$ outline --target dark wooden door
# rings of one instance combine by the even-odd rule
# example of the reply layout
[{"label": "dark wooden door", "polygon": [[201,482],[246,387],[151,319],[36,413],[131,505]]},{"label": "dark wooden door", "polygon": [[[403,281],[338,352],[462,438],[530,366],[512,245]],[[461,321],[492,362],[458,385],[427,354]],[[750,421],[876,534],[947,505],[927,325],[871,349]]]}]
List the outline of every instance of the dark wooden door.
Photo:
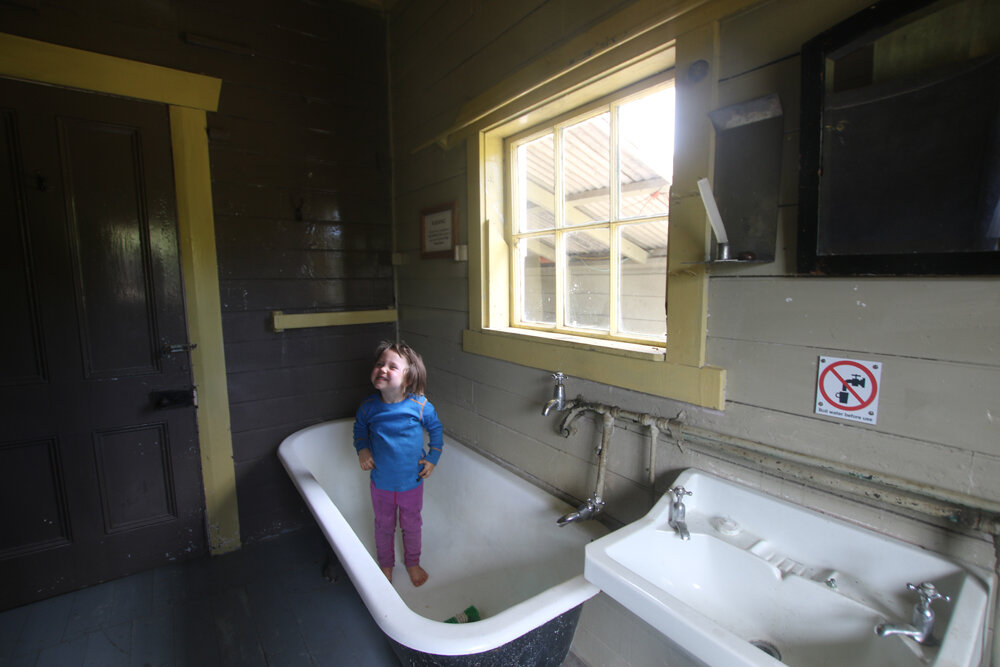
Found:
[{"label": "dark wooden door", "polygon": [[0,275],[5,293],[0,344],[0,610],[205,552],[204,500],[194,414],[178,249],[168,116],[165,106],[0,79]]}]

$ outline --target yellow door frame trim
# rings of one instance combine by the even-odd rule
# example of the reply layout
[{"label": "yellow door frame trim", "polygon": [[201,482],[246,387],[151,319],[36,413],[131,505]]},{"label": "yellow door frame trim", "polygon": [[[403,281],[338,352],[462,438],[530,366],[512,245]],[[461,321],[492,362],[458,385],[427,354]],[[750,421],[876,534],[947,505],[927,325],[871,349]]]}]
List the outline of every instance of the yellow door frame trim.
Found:
[{"label": "yellow door frame trim", "polygon": [[227,383],[222,332],[221,310],[212,203],[206,113],[217,110],[222,80],[211,77],[0,33],[0,76],[161,103],[168,104],[174,167],[180,252],[185,288],[189,341],[198,345],[191,353],[193,379],[198,391],[197,417],[210,551],[216,555],[240,548],[240,540]]}]

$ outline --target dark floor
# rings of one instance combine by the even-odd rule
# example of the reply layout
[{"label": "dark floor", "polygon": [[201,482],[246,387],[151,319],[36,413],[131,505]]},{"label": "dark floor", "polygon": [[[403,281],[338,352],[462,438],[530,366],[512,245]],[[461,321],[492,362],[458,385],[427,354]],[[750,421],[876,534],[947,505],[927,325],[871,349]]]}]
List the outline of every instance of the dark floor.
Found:
[{"label": "dark floor", "polygon": [[355,666],[374,667],[399,665],[394,654],[346,576],[331,584],[320,573],[329,550],[318,530],[310,529],[253,545],[226,555],[171,565],[0,613],[0,667],[147,666]]}]

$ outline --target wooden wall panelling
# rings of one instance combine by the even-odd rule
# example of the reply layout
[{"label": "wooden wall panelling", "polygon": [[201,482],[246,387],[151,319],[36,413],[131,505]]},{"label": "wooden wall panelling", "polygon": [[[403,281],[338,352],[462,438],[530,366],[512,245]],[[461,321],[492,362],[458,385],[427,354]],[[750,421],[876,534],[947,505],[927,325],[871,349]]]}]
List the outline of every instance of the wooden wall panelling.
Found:
[{"label": "wooden wall panelling", "polygon": [[297,93],[286,93],[259,88],[254,82],[227,82],[223,86],[219,107],[219,114],[230,114],[276,122],[284,122],[310,128],[345,128],[344,122],[355,122],[361,127],[379,120],[380,110],[376,105],[360,96],[373,94],[374,88],[364,83],[338,96],[331,94],[329,99],[308,96]]},{"label": "wooden wall panelling", "polygon": [[213,154],[212,169],[228,179],[261,187],[285,188],[304,185],[316,189],[335,192],[345,192],[370,196],[378,194],[378,179],[385,176],[380,173],[374,153],[343,160],[338,160],[294,157],[228,150],[219,146]]},{"label": "wooden wall panelling", "polygon": [[241,522],[245,539],[251,540],[301,525],[308,518],[290,484],[274,453],[275,444],[294,431],[319,421],[352,416],[361,400],[372,391],[368,378],[374,348],[378,340],[395,338],[395,325],[386,324],[295,330],[266,336],[256,328],[256,313],[240,315],[249,329],[237,329],[231,320],[226,330],[239,340],[229,344],[232,357],[229,376],[234,428],[233,436]]},{"label": "wooden wall panelling", "polygon": [[335,408],[337,402],[335,392],[348,389],[352,395],[365,394],[370,388],[367,378],[372,363],[367,353],[363,357],[342,360],[331,359],[327,349],[334,343],[328,343],[314,355],[314,359],[298,366],[235,372],[229,374],[229,384],[234,406],[238,404],[259,407],[266,403],[289,397],[304,403],[322,394],[331,397],[322,399],[321,404],[328,404],[318,413],[324,415],[344,412]]},{"label": "wooden wall panelling", "polygon": [[[953,280],[900,278],[864,279],[828,279],[786,280],[779,276],[740,280],[726,279],[713,280],[711,302],[713,328],[717,331],[739,331],[741,339],[753,342],[824,348],[869,349],[871,354],[888,354],[961,363],[990,365],[996,358],[996,345],[980,336],[981,332],[1000,329],[1000,298],[995,281],[988,278]],[[928,318],[924,308],[933,304],[936,317]],[[901,288],[918,285],[916,289],[905,291]],[[871,339],[881,341],[874,345],[865,341]],[[962,291],[954,289],[959,281]]]},{"label": "wooden wall panelling", "polygon": [[[273,248],[278,247],[288,238],[294,239],[285,245],[290,249],[316,251],[348,251],[387,252],[391,250],[388,228],[378,235],[371,230],[372,225],[367,225],[362,222],[340,222],[339,209],[330,213],[336,218],[332,220],[313,219],[306,221],[264,218],[249,219],[239,215],[222,215],[217,218],[218,238],[223,239],[226,247],[238,248],[242,246]],[[363,219],[362,213],[356,215]]]},{"label": "wooden wall panelling", "polygon": [[[234,151],[254,151],[262,154],[295,156],[302,159],[328,159],[330,155],[349,156],[361,163],[368,161],[375,165],[378,154],[374,148],[385,145],[385,134],[378,124],[370,123],[353,127],[339,127],[331,124],[320,127],[281,124],[276,122],[243,116],[229,116],[222,119],[211,119],[209,126],[209,136],[212,147],[225,147]],[[381,169],[387,168],[382,155],[376,163]]]},{"label": "wooden wall panelling", "polygon": [[[335,251],[290,250],[276,251],[266,248],[251,248],[237,254],[220,255],[220,273],[226,279],[335,279],[347,276],[353,279],[391,279],[391,269],[384,262],[386,258],[384,253],[370,252],[362,250]],[[386,302],[373,305],[385,306]]]},{"label": "wooden wall panelling", "polygon": [[352,193],[324,192],[301,187],[283,189],[270,189],[255,187],[250,184],[213,180],[213,199],[217,216],[248,216],[252,214],[254,218],[273,218],[276,225],[281,220],[294,220],[319,221],[342,220],[373,225],[371,235],[374,240],[391,238],[388,216],[388,203],[382,197],[365,197]]},{"label": "wooden wall panelling", "polygon": [[[4,32],[89,51],[190,71],[199,71],[183,67],[178,56],[178,38],[173,18],[161,16],[151,20],[148,14],[134,13],[129,16],[118,16],[101,9],[102,2],[91,2],[84,6],[69,2],[45,3],[37,11],[8,5],[0,6],[0,22]],[[121,8],[143,5],[150,3],[120,3]],[[204,70],[197,73],[209,73]]]},{"label": "wooden wall panelling", "polygon": [[[427,190],[429,194],[436,194],[432,190],[437,189],[443,192],[439,195],[444,201],[455,197],[455,193],[460,189],[459,184],[464,183],[466,178],[466,159],[465,152],[461,150],[443,150],[436,146],[410,155],[400,156],[394,165],[396,178],[405,186],[405,190],[397,193],[397,200],[402,200],[402,205],[408,207],[404,214],[411,216],[416,213],[419,221],[419,211],[427,206],[427,202],[411,197],[411,193]],[[401,203],[397,203],[398,210]],[[429,196],[421,193],[423,197]]]},{"label": "wooden wall panelling", "polygon": [[393,293],[392,279],[374,281],[365,279],[349,280],[337,279],[297,280],[220,280],[220,286],[224,312],[235,310],[247,310],[260,311],[261,317],[268,318],[271,310],[296,311],[323,310],[334,308],[362,309],[391,302]]}]

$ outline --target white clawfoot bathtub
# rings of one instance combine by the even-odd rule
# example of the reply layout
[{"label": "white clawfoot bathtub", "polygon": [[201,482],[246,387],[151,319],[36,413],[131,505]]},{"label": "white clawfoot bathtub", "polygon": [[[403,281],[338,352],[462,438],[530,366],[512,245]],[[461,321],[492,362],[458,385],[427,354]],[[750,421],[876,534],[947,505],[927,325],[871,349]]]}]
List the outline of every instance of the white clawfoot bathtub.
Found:
[{"label": "white clawfoot bathtub", "polygon": [[[420,589],[412,586],[403,566],[397,534],[397,567],[391,584],[374,561],[374,536],[368,474],[360,470],[353,444],[352,418],[314,425],[287,437],[280,446],[278,455],[377,624],[393,642],[413,651],[439,656],[461,656],[501,651],[530,633],[537,644],[537,629],[562,616],[573,616],[568,639],[562,638],[568,651],[580,605],[600,590],[583,578],[585,544],[609,532],[594,520],[558,527],[555,520],[573,508],[446,436],[443,457],[425,486],[422,565],[431,577]],[[484,620],[475,623],[451,624],[442,622],[472,605],[476,606]],[[558,628],[556,632],[565,636],[568,628]]]}]

